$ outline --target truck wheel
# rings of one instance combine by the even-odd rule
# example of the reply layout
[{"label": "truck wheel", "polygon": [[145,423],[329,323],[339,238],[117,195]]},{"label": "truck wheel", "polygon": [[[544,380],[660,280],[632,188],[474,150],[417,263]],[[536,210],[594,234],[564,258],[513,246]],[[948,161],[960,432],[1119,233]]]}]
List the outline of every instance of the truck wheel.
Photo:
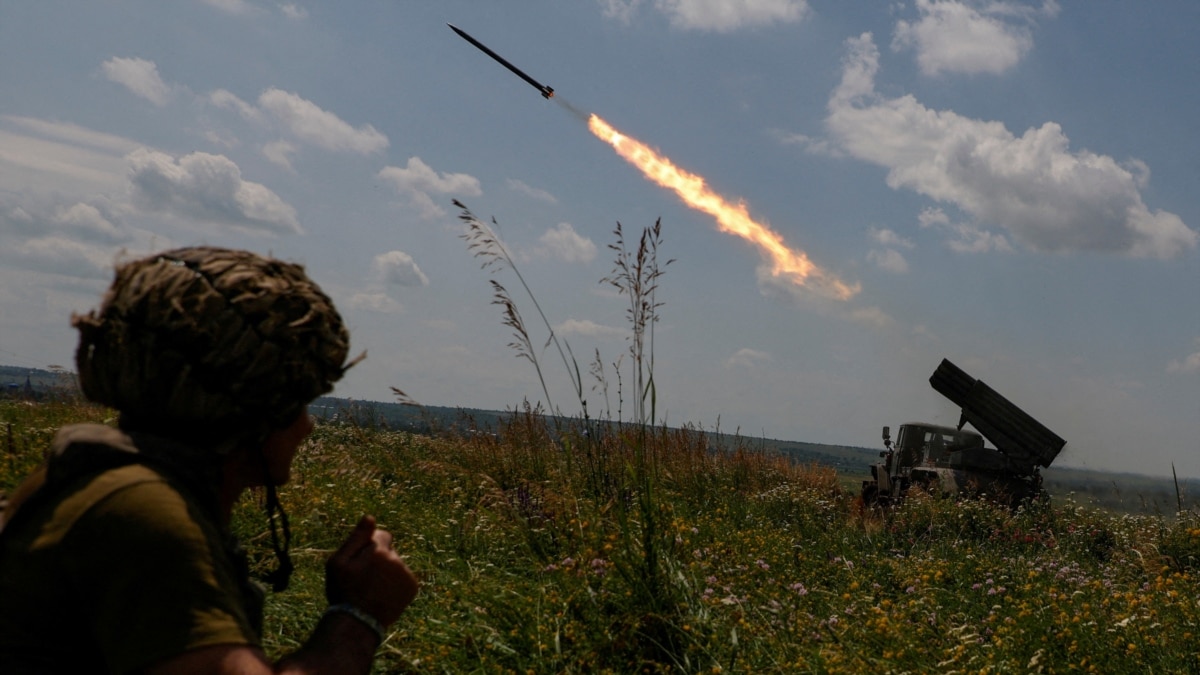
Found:
[{"label": "truck wheel", "polygon": [[861,496],[862,501],[864,508],[873,508],[879,505],[879,492],[877,484],[867,484],[869,485],[864,485]]}]

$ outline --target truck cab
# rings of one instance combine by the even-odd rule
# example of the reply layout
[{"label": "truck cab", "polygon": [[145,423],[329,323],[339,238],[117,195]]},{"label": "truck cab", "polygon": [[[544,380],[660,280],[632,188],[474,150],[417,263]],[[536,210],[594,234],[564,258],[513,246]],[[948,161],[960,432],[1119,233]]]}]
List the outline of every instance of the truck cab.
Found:
[{"label": "truck cab", "polygon": [[[915,422],[900,425],[895,444],[898,466],[949,466],[962,463],[962,452],[969,450],[979,451],[984,449],[984,440],[980,434],[970,431],[963,431],[955,428]],[[885,445],[889,434],[886,426],[884,433]]]}]

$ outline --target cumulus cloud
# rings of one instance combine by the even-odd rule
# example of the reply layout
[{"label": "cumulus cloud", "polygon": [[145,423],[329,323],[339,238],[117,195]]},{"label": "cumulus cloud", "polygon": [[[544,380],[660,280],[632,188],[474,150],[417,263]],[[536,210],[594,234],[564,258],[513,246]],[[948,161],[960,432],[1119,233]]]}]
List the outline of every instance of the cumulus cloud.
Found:
[{"label": "cumulus cloud", "polygon": [[295,210],[265,186],[242,179],[240,169],[234,162],[223,156],[197,152],[179,158],[143,148],[128,154],[127,159],[135,204],[153,211],[171,213],[188,218],[254,231],[281,234],[302,233]]},{"label": "cumulus cloud", "polygon": [[883,270],[896,273],[906,273],[908,270],[908,264],[903,254],[893,249],[871,249],[867,255],[867,259]]},{"label": "cumulus cloud", "polygon": [[18,116],[5,115],[0,118],[3,122],[8,123],[47,139],[67,143],[73,146],[86,147],[123,155],[139,147],[138,143],[130,139],[89,129],[75,124]]},{"label": "cumulus cloud", "polygon": [[244,101],[228,90],[218,89],[209,93],[208,98],[210,103],[216,107],[235,111],[246,120],[260,122],[264,121],[263,113],[254,106]]},{"label": "cumulus cloud", "polygon": [[6,249],[1,255],[10,263],[26,269],[57,274],[69,277],[89,279],[111,279],[113,255],[111,248],[101,245],[80,241],[57,235],[52,235],[26,240]]},{"label": "cumulus cloud", "polygon": [[380,313],[393,314],[402,312],[402,306],[395,300],[383,292],[363,292],[354,294],[349,301],[351,307],[362,310]]},{"label": "cumulus cloud", "polygon": [[961,253],[982,253],[992,251],[1009,253],[1014,251],[1004,235],[990,232],[970,223],[952,222],[950,218],[942,209],[930,207],[923,210],[918,217],[918,222],[921,228],[930,228],[942,231],[947,236],[946,243],[954,251]]},{"label": "cumulus cloud", "polygon": [[53,234],[88,242],[106,244],[117,244],[129,241],[131,236],[128,230],[120,223],[120,219],[108,205],[79,202],[69,205],[63,204],[41,209],[30,206],[0,205],[0,232],[22,237],[35,238]]},{"label": "cumulus cloud", "polygon": [[619,21],[623,23],[628,24],[632,21],[637,7],[641,4],[641,0],[598,0],[605,17]]},{"label": "cumulus cloud", "polygon": [[297,152],[298,148],[293,144],[287,141],[274,141],[264,144],[262,151],[263,155],[270,161],[275,164],[290,171],[294,171],[291,161],[291,156]]},{"label": "cumulus cloud", "polygon": [[1186,374],[1191,374],[1200,373],[1200,338],[1196,342],[1196,350],[1181,360],[1173,360],[1168,364],[1167,371],[1171,373]]},{"label": "cumulus cloud", "polygon": [[429,280],[409,254],[399,250],[394,250],[379,255],[374,258],[373,267],[379,281],[387,284],[405,287],[428,286]]},{"label": "cumulus cloud", "polygon": [[219,10],[234,15],[243,15],[258,11],[256,7],[245,0],[201,0],[206,4]]},{"label": "cumulus cloud", "polygon": [[909,264],[903,254],[899,252],[896,248],[905,248],[910,249],[914,247],[913,243],[887,228],[870,228],[868,235],[871,241],[885,248],[879,249],[871,249],[867,255],[868,261],[873,263],[881,269],[896,273],[907,273]]},{"label": "cumulus cloud", "polygon": [[[652,7],[667,17],[671,26],[679,29],[718,32],[728,32],[743,28],[801,21],[809,12],[807,0],[653,0]],[[600,4],[606,17],[629,23],[633,19],[642,0],[600,0]]]},{"label": "cumulus cloud", "polygon": [[388,138],[367,123],[356,128],[342,120],[338,116],[295,94],[274,88],[263,91],[258,100],[259,108],[272,116],[298,139],[326,150],[369,154],[381,151],[389,146]]},{"label": "cumulus cloud", "polygon": [[597,247],[591,240],[578,234],[569,223],[564,222],[548,230],[539,237],[537,246],[534,250],[534,254],[540,257],[552,258],[568,262],[589,263],[596,257]]},{"label": "cumulus cloud", "polygon": [[939,342],[940,338],[925,324],[917,324],[911,327],[911,331],[912,335],[934,342]]},{"label": "cumulus cloud", "polygon": [[872,241],[882,246],[892,247],[913,248],[914,244],[890,229],[884,228],[871,228],[868,233],[869,236]]},{"label": "cumulus cloud", "polygon": [[482,192],[478,179],[468,174],[458,173],[440,174],[427,165],[419,157],[413,156],[408,161],[406,167],[387,166],[379,172],[378,176],[392,184],[398,192],[408,194],[423,216],[431,218],[445,216],[445,211],[434,202],[433,195],[480,196]]},{"label": "cumulus cloud", "polygon": [[[270,8],[245,0],[200,0],[205,4],[232,16],[256,16],[269,12]],[[302,20],[307,18],[309,14],[308,10],[304,7],[292,2],[279,2],[274,5],[284,17],[291,20]]]},{"label": "cumulus cloud", "polygon": [[742,348],[725,360],[724,366],[728,368],[733,368],[754,369],[760,365],[770,361],[772,357],[768,353],[748,348]]},{"label": "cumulus cloud", "polygon": [[308,17],[308,10],[294,3],[283,3],[279,5],[280,11],[288,18],[294,20],[301,20]]},{"label": "cumulus cloud", "polygon": [[16,194],[53,196],[67,194],[83,195],[111,193],[121,189],[125,181],[124,155],[141,145],[134,142],[120,151],[113,149],[97,149],[77,140],[48,138],[19,131],[10,132],[0,128],[0,194]]},{"label": "cumulus cloud", "polygon": [[1047,0],[1040,9],[1017,2],[941,0],[917,0],[916,5],[920,18],[912,22],[901,20],[897,22],[892,47],[896,51],[915,49],[918,64],[923,74],[931,76],[946,72],[1001,74],[1014,66],[1033,48],[1031,25],[1037,16],[1054,17],[1060,9],[1055,1]]},{"label": "cumulus cloud", "polygon": [[131,58],[113,57],[102,64],[102,70],[108,79],[127,88],[132,93],[160,107],[166,105],[170,96],[170,87],[160,78],[155,62],[139,58]]},{"label": "cumulus cloud", "polygon": [[518,192],[538,200],[553,204],[557,203],[557,199],[550,193],[542,189],[534,188],[519,180],[514,179],[510,179],[506,182],[510,188]]},{"label": "cumulus cloud", "polygon": [[[829,99],[826,125],[834,142],[848,155],[888,169],[887,184],[894,189],[907,189],[956,207],[980,223],[1001,228],[1017,242],[1034,251],[1101,251],[1169,259],[1197,246],[1198,235],[1173,213],[1150,210],[1141,199],[1140,189],[1145,183],[1144,164],[1131,170],[1110,157],[1072,148],[1058,123],[1048,122],[1017,137],[1000,122],[970,119],[954,112],[928,109],[910,95],[887,99],[877,94],[873,83],[879,67],[879,53],[869,32],[848,40],[842,80]],[[994,237],[988,245],[1000,247]]]},{"label": "cumulus cloud", "polygon": [[77,203],[71,206],[61,209],[56,213],[56,219],[73,232],[78,232],[86,238],[92,238],[104,241],[117,242],[128,239],[127,233],[123,232],[104,214],[94,205],[83,203]]},{"label": "cumulus cloud", "polygon": [[872,306],[852,309],[845,314],[845,318],[855,322],[867,325],[876,328],[885,328],[894,323],[894,319],[880,308]]},{"label": "cumulus cloud", "polygon": [[781,143],[785,145],[796,145],[802,147],[807,153],[830,156],[840,156],[844,154],[830,143],[828,139],[814,137],[800,133],[789,132],[781,130],[773,130],[769,132]]},{"label": "cumulus cloud", "polygon": [[92,280],[110,278],[113,256],[119,247],[131,245],[137,231],[125,220],[131,209],[121,194],[127,185],[124,155],[140,146],[131,140],[94,131],[75,125],[14,116],[0,116],[0,243],[0,267],[49,273],[63,278]]},{"label": "cumulus cloud", "polygon": [[622,337],[626,334],[625,330],[596,323],[590,320],[567,319],[553,328],[557,334],[564,337],[574,335],[593,337],[612,338]]},{"label": "cumulus cloud", "polygon": [[403,309],[402,305],[387,293],[388,287],[401,287],[408,288],[429,286],[429,280],[410,255],[404,251],[394,250],[375,256],[372,262],[370,277],[367,281],[365,289],[353,295],[350,299],[350,305],[357,309],[373,312],[391,314],[400,313]]},{"label": "cumulus cloud", "polygon": [[[389,146],[388,138],[368,123],[356,127],[330,112],[296,94],[271,87],[261,93],[256,105],[247,102],[231,92],[221,89],[210,92],[207,97],[208,102],[215,107],[233,111],[249,122],[284,132],[300,142],[329,151],[367,155],[383,151]],[[264,155],[272,162],[291,170],[290,156],[299,150],[292,142],[282,140],[266,144],[263,149]]]},{"label": "cumulus cloud", "polygon": [[0,259],[6,267],[44,272],[75,278],[90,279],[106,278],[111,272],[111,263],[117,245],[129,242],[132,238],[128,228],[122,225],[105,204],[97,205],[80,202],[68,205],[36,207],[0,204],[0,236],[6,243],[0,250]]}]

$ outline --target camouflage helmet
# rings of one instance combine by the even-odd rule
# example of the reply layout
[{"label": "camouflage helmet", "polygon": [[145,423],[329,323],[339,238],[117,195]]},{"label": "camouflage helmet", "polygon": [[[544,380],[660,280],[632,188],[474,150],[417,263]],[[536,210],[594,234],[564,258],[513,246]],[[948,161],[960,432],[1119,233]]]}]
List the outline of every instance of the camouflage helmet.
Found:
[{"label": "camouflage helmet", "polygon": [[120,411],[123,427],[197,439],[219,439],[285,427],[316,397],[328,392],[351,364],[344,363],[349,349],[349,333],[330,299],[305,274],[301,265],[265,258],[250,252],[210,247],[179,248],[118,265],[114,280],[98,310],[71,318],[81,335],[75,359],[84,396]]}]

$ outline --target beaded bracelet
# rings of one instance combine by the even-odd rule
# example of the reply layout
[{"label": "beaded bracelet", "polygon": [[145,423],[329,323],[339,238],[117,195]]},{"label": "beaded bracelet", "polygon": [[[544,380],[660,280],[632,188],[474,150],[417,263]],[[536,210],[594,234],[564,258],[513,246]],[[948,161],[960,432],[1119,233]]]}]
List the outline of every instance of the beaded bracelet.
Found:
[{"label": "beaded bracelet", "polygon": [[351,604],[346,603],[330,605],[325,611],[324,615],[336,613],[343,613],[349,615],[365,625],[373,631],[377,637],[381,645],[385,638],[385,631],[383,627],[375,618]]}]

